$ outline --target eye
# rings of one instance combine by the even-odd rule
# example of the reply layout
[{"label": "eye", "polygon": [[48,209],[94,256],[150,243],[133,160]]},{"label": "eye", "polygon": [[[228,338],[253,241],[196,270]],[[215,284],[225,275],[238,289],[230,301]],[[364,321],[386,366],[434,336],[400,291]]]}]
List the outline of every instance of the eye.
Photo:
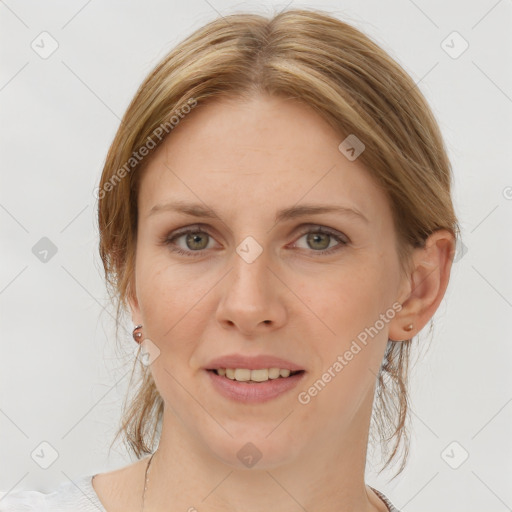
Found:
[{"label": "eye", "polygon": [[[181,230],[175,231],[171,235],[167,236],[161,241],[164,245],[168,246],[171,251],[187,256],[199,256],[204,249],[211,249],[210,243],[213,239],[209,233],[199,226],[191,226]],[[183,239],[181,244],[177,243],[180,239]]]},{"label": "eye", "polygon": [[307,245],[306,249],[311,248],[316,254],[329,254],[341,249],[341,248],[349,243],[349,241],[347,237],[341,233],[321,226],[309,226],[307,230],[303,231],[302,235],[300,236],[299,240],[305,237],[305,241]]},{"label": "eye", "polygon": [[[206,249],[212,249],[210,242],[214,240],[212,235],[201,225],[194,225],[173,232],[162,239],[161,244],[165,245],[172,251],[181,255],[193,257],[202,255]],[[297,246],[298,241],[305,237],[306,247],[298,247],[302,249],[309,249],[318,254],[330,254],[336,252],[349,243],[348,238],[343,234],[337,231],[321,226],[307,225],[301,234],[298,240],[293,246]]]}]

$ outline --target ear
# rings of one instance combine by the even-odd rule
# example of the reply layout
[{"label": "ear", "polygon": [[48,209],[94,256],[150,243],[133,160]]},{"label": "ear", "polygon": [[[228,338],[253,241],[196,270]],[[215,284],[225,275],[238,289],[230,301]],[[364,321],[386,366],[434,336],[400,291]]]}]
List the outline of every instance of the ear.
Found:
[{"label": "ear", "polygon": [[136,293],[135,279],[132,279],[127,288],[127,302],[131,312],[132,321],[134,325],[138,325],[142,323],[142,319],[138,299]]},{"label": "ear", "polygon": [[[422,248],[415,249],[412,256],[413,260],[412,268],[403,285],[401,295],[397,300],[402,304],[402,308],[394,318],[390,325],[388,336],[391,340],[399,341],[408,340],[421,330],[433,316],[444,296],[448,283],[453,259],[455,252],[455,239],[452,233],[445,229],[440,229],[431,234]],[[412,329],[407,328],[412,324]]]}]

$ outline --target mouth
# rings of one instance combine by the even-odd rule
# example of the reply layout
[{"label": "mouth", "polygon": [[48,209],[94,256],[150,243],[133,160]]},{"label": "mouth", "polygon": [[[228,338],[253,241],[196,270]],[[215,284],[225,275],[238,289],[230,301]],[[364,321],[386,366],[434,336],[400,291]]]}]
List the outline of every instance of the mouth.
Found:
[{"label": "mouth", "polygon": [[208,369],[207,371],[212,372],[221,377],[222,377],[239,382],[244,382],[257,384],[270,381],[268,380],[284,379],[292,377],[297,374],[304,373],[304,370],[300,370],[292,371],[289,369],[273,367],[273,368],[252,369],[240,368],[226,368]]},{"label": "mouth", "polygon": [[284,368],[253,369],[241,368],[217,368],[215,369],[207,369],[205,373],[209,376],[213,389],[225,398],[238,403],[261,403],[269,401],[285,395],[298,385],[305,375],[305,370],[292,370]]}]

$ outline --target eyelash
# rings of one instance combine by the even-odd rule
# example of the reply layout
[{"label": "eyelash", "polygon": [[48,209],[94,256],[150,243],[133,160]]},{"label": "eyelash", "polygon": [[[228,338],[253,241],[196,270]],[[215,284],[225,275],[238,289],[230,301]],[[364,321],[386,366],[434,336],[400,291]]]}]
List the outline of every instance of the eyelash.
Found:
[{"label": "eyelash", "polygon": [[[206,233],[209,237],[213,238],[209,231],[200,225],[196,225],[178,230],[164,237],[161,241],[163,245],[168,246],[170,250],[181,255],[192,257],[201,256],[205,249],[194,251],[187,251],[175,246],[174,241],[188,234]],[[336,240],[339,244],[329,249],[318,251],[310,250],[316,254],[323,255],[331,254],[339,250],[344,246],[348,245],[349,241],[342,233],[320,226],[312,225],[308,225],[306,230],[301,233],[297,239],[298,240],[304,236],[311,233],[315,234],[319,233],[328,235]]]}]

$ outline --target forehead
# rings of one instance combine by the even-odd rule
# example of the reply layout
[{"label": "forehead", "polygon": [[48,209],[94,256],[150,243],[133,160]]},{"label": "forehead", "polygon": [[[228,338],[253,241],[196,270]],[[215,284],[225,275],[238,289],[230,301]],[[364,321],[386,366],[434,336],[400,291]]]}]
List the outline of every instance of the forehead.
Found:
[{"label": "forehead", "polygon": [[365,211],[365,215],[374,216],[389,208],[386,199],[362,164],[348,160],[338,148],[344,137],[338,133],[310,107],[295,100],[264,96],[255,96],[249,100],[221,99],[197,107],[176,126],[157,151],[141,177],[139,196],[139,211],[142,216],[155,205],[176,198],[205,203],[216,209],[243,207],[258,210],[269,208],[273,205],[288,206],[301,201],[338,203]]}]

